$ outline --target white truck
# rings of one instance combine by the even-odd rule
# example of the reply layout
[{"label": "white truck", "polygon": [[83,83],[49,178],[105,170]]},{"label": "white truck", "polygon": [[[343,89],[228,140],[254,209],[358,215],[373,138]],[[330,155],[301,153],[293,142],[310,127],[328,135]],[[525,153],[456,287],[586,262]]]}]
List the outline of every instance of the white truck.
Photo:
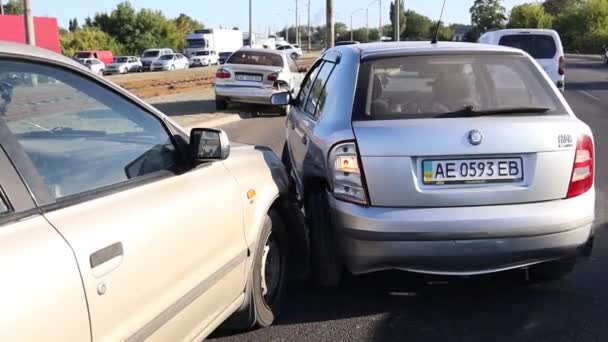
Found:
[{"label": "white truck", "polygon": [[197,29],[187,36],[186,43],[186,47],[184,50],[184,54],[189,57],[191,57],[200,52],[207,51],[210,56],[216,56],[222,53],[231,53],[236,51],[243,46],[243,34],[240,30],[224,29],[213,29]]}]

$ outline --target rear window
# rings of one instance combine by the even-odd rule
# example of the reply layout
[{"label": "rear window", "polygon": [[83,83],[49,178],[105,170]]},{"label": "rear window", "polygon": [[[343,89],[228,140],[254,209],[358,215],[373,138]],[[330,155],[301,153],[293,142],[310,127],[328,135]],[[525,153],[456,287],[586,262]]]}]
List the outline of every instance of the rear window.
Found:
[{"label": "rear window", "polygon": [[535,59],[550,59],[554,58],[557,52],[557,48],[553,37],[548,35],[526,34],[517,34],[515,35],[506,35],[500,38],[499,45],[500,45],[518,48],[527,52]]},{"label": "rear window", "polygon": [[548,109],[541,115],[567,113],[551,86],[526,56],[485,54],[475,55],[414,56],[371,60],[362,63],[355,101],[354,120],[369,120],[427,118],[437,117],[471,108],[477,111],[519,108],[544,108]]},{"label": "rear window", "polygon": [[126,57],[116,57],[118,58],[114,58],[114,62],[117,63],[126,63],[130,60]]},{"label": "rear window", "polygon": [[198,51],[200,52],[196,52],[195,55],[198,56],[207,56],[209,55],[209,51]]},{"label": "rear window", "polygon": [[146,58],[147,57],[155,57],[159,56],[160,51],[156,50],[152,51],[148,51],[144,52],[142,57]]},{"label": "rear window", "polygon": [[159,60],[172,60],[174,56],[172,55],[164,55],[160,57]]},{"label": "rear window", "polygon": [[82,59],[84,58],[88,58],[92,57],[92,54],[89,52],[79,52],[75,54],[73,58],[78,58]]},{"label": "rear window", "polygon": [[270,66],[283,67],[283,60],[281,56],[275,54],[262,52],[252,51],[237,51],[228,59],[227,64],[238,64],[253,65]]}]

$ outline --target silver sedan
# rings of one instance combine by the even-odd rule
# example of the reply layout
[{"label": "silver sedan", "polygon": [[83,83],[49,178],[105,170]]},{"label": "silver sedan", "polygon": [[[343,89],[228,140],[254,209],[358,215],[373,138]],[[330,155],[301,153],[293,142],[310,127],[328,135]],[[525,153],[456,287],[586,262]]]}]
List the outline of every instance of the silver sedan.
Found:
[{"label": "silver sedan", "polygon": [[273,104],[293,106],[287,118],[287,142],[283,158],[296,182],[299,195],[303,200],[310,224],[314,267],[318,282],[335,285],[343,267],[356,274],[388,269],[398,269],[431,274],[472,275],[524,267],[533,280],[552,280],[566,275],[573,269],[577,256],[590,254],[594,235],[594,140],[590,128],[577,118],[562,95],[536,62],[527,53],[516,49],[478,44],[416,42],[350,45],[331,49],[318,60],[306,77],[296,99],[288,93],[273,95]]}]

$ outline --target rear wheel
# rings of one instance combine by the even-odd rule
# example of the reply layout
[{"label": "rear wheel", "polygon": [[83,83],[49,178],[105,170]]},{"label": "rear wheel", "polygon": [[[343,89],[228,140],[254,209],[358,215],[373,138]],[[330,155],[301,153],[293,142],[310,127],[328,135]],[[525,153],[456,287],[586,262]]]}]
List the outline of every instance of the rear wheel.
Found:
[{"label": "rear wheel", "polygon": [[576,263],[576,257],[552,261],[539,264],[530,267],[529,272],[530,280],[534,282],[548,282],[558,280],[563,278],[570,274],[574,270]]},{"label": "rear wheel", "polygon": [[342,272],[342,268],[338,253],[335,232],[331,220],[329,209],[329,203],[326,191],[321,188],[307,196],[306,207],[306,214],[307,220],[310,226],[311,236],[311,246],[312,268],[314,280],[317,285],[329,287],[336,286],[340,283]]},{"label": "rear wheel", "polygon": [[228,103],[226,99],[225,98],[216,96],[215,102],[217,111],[218,110],[226,110],[228,106]]}]

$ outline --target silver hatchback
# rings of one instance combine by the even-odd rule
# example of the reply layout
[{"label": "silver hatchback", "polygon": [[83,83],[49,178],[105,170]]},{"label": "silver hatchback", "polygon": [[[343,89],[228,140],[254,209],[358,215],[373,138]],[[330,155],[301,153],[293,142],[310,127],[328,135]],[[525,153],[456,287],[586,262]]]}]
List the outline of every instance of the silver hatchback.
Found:
[{"label": "silver hatchback", "polygon": [[342,266],[356,274],[389,269],[398,269],[431,274],[472,275],[523,267],[537,280],[551,280],[568,274],[574,267],[577,256],[590,253],[593,239],[594,203],[594,143],[590,128],[576,117],[562,95],[536,62],[522,50],[480,44],[411,42],[352,45],[331,49],[310,69],[296,98],[287,93],[274,95],[272,101],[275,105],[292,105],[287,120],[287,141],[282,160],[290,169],[305,207],[310,225],[315,275],[322,284],[337,283]]}]

